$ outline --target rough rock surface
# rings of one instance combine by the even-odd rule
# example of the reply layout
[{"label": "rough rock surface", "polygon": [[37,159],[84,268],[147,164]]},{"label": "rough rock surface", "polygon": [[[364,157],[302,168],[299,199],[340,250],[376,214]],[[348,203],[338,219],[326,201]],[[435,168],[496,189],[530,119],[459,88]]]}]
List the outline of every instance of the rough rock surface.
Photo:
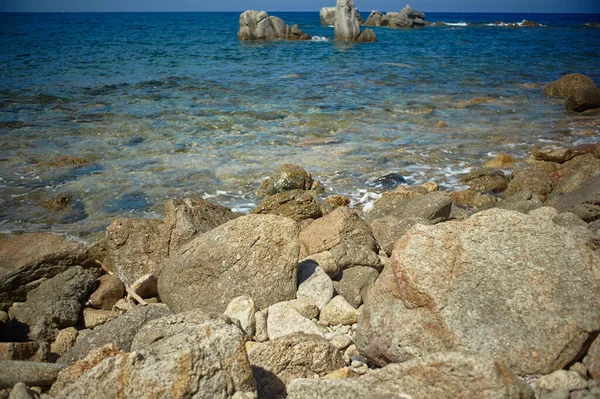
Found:
[{"label": "rough rock surface", "polygon": [[298,264],[298,288],[296,296],[299,299],[312,299],[320,310],[330,301],[333,296],[334,290],[334,285],[329,275],[322,270],[315,262],[309,261],[304,261]]},{"label": "rough rock surface", "polygon": [[[320,18],[321,24],[333,26],[335,23],[335,15],[336,7],[323,7],[320,11]],[[356,17],[361,25],[365,23],[357,8],[355,9],[356,13]]]},{"label": "rough rock surface", "polygon": [[542,90],[544,94],[551,96],[567,98],[579,90],[584,88],[595,87],[594,81],[586,75],[576,73],[574,74],[570,74],[564,75],[556,81],[547,84]]},{"label": "rough rock surface", "polygon": [[490,191],[496,193],[504,191],[507,187],[509,183],[509,180],[502,171],[496,171],[488,169],[482,169],[478,170],[472,171],[460,179],[473,190],[479,192],[483,192]]},{"label": "rough rock surface", "polygon": [[540,169],[531,167],[516,170],[513,172],[512,179],[503,193],[503,196],[508,198],[518,194],[523,191],[528,191],[536,195],[542,202],[552,190],[556,184],[556,180],[548,173]]},{"label": "rough rock surface", "polygon": [[132,352],[109,357],[84,374],[73,384],[68,386],[57,395],[55,399],[88,397],[109,398],[137,398],[142,397],[165,398],[177,397],[200,398],[209,397],[232,398],[247,394],[251,397],[255,396],[256,386],[252,376],[252,370],[244,349],[244,342],[240,330],[220,319],[211,319],[210,316],[199,311],[192,311],[152,321],[142,328],[135,338],[131,348]]},{"label": "rough rock surface", "polygon": [[399,218],[391,216],[379,218],[372,221],[371,224],[372,233],[380,247],[388,256],[390,256],[397,240],[401,238],[406,232],[416,224],[431,224],[431,222],[425,219],[412,217],[404,218]]},{"label": "rough rock surface", "polygon": [[445,192],[432,192],[424,195],[414,196],[407,198],[400,193],[391,192],[385,194],[373,204],[373,209],[365,215],[366,221],[371,221],[388,216],[399,218],[420,218],[428,220],[433,223],[438,223],[448,220],[450,214],[452,202],[449,194]]},{"label": "rough rock surface", "polygon": [[372,11],[369,17],[365,23],[366,26],[385,26],[393,28],[416,28],[425,26],[425,14],[421,12],[414,10],[407,4],[400,12],[389,12],[384,15],[376,10]]},{"label": "rough rock surface", "polygon": [[240,15],[239,23],[240,29],[238,32],[238,38],[245,41],[250,40],[310,40],[311,36],[301,31],[296,24],[291,28],[281,19],[273,16],[269,16],[265,11],[260,11],[248,10]]},{"label": "rough rock surface", "polygon": [[8,323],[7,328],[19,340],[24,340],[28,337],[32,340],[39,340],[49,342],[53,341],[61,329],[75,325],[78,321],[84,303],[94,288],[96,283],[94,275],[89,271],[79,266],[75,266],[50,279],[45,281],[27,294],[27,300],[24,305],[15,308],[12,320]]},{"label": "rough rock surface", "polygon": [[255,327],[255,315],[256,311],[254,302],[250,296],[241,296],[233,299],[228,305],[224,313],[224,314],[231,318],[239,320],[241,326],[246,336],[251,337],[254,335]]},{"label": "rough rock surface", "polygon": [[72,364],[76,361],[85,358],[90,351],[108,344],[113,344],[117,347],[128,352],[135,335],[140,329],[144,325],[151,320],[163,317],[172,314],[166,306],[157,304],[141,307],[137,307],[119,317],[99,326],[78,339],[73,347],[68,350],[57,362],[67,364]]},{"label": "rough rock surface", "polygon": [[587,381],[577,373],[573,371],[561,370],[557,370],[550,374],[542,376],[537,380],[536,387],[541,389],[554,390],[563,388],[572,391],[585,389],[587,386]]},{"label": "rough rock surface", "polygon": [[0,310],[6,310],[15,302],[24,301],[28,292],[35,288],[45,280],[51,278],[73,266],[93,267],[97,266],[89,256],[86,247],[78,243],[72,242],[61,236],[48,233],[33,233],[20,236],[7,238],[0,238]]},{"label": "rough rock surface", "polygon": [[576,231],[558,226],[549,219],[494,209],[476,214],[462,222],[450,222],[434,226],[417,225],[399,241],[393,253],[392,262],[396,278],[385,271],[368,294],[360,316],[355,342],[362,354],[379,364],[402,361],[428,353],[453,350],[463,350],[485,353],[501,358],[518,374],[548,373],[563,367],[575,359],[592,333],[600,328],[600,306],[588,300],[600,293],[599,279],[595,271],[600,267],[600,255],[589,246],[589,238]]},{"label": "rough rock surface", "polygon": [[331,208],[325,203],[312,191],[296,190],[291,190],[272,195],[264,199],[257,207],[252,210],[252,214],[269,214],[287,217],[297,222],[309,219],[317,219],[329,213]]},{"label": "rough rock surface", "polygon": [[321,311],[319,320],[333,326],[340,325],[351,325],[357,322],[358,314],[357,310],[353,306],[349,304],[343,296],[337,294]]},{"label": "rough rock surface", "polygon": [[90,302],[93,307],[105,310],[111,310],[115,303],[125,295],[125,287],[122,281],[117,277],[113,275],[105,275],[100,277],[100,285],[91,295],[89,299]]},{"label": "rough rock surface", "polygon": [[358,308],[363,303],[363,299],[366,294],[366,289],[377,280],[379,273],[374,268],[360,266],[356,266],[345,270],[340,273],[333,282],[335,290],[337,293],[345,298],[347,302],[355,308]]},{"label": "rough rock surface", "polygon": [[353,0],[337,0],[336,5],[334,26],[335,32],[334,36],[336,41],[356,41],[361,34],[360,23],[356,15],[357,11]]},{"label": "rough rock surface", "polygon": [[434,355],[399,364],[392,364],[357,378],[343,379],[297,379],[288,386],[288,399],[338,399],[355,398],[359,399],[380,398],[443,398],[466,399],[476,398],[487,399],[531,399],[535,397],[532,389],[528,384],[521,380],[504,364],[482,356],[452,352]]},{"label": "rough rock surface", "polygon": [[311,174],[298,165],[290,164],[283,164],[270,176],[264,180],[258,192],[258,196],[268,196],[273,195],[287,191],[298,190],[309,190],[318,182],[314,181]]},{"label": "rough rock surface", "polygon": [[288,306],[284,302],[273,305],[269,307],[267,322],[267,331],[269,339],[273,340],[281,337],[296,333],[315,334],[313,335],[323,336],[316,324],[309,319],[303,316],[296,310]]},{"label": "rough rock surface", "polygon": [[17,382],[23,382],[29,386],[49,387],[55,381],[58,374],[65,366],[57,364],[33,362],[27,361],[0,361],[0,389],[5,388],[12,388]]},{"label": "rough rock surface", "polygon": [[324,338],[313,335],[297,333],[264,343],[255,345],[249,350],[248,355],[258,387],[258,394],[260,398],[279,398],[285,396],[287,384],[295,378],[310,378],[324,375],[345,365],[339,351]]},{"label": "rough rock surface", "polygon": [[296,293],[297,266],[299,249],[297,228],[293,220],[273,215],[247,215],[231,221],[199,236],[183,246],[179,252],[173,256],[159,279],[158,286],[160,297],[173,311],[178,312],[198,308],[208,311],[223,312],[231,300],[242,295],[250,296],[259,310],[278,302],[294,298]]},{"label": "rough rock surface", "polygon": [[49,360],[49,355],[50,345],[45,342],[37,341],[39,342],[0,342],[0,361],[13,360],[31,361],[44,362]]},{"label": "rough rock surface", "polygon": [[596,338],[591,345],[585,358],[583,362],[587,368],[590,374],[594,380],[600,380],[600,339]]},{"label": "rough rock surface", "polygon": [[549,201],[549,205],[554,207],[560,212],[572,212],[588,223],[600,219],[600,174],[599,174],[587,180],[577,189],[571,192],[554,197]]},{"label": "rough rock surface", "polygon": [[600,108],[600,88],[596,87],[588,87],[577,91],[567,98],[565,105],[569,111],[582,112],[591,109],[596,109]]}]

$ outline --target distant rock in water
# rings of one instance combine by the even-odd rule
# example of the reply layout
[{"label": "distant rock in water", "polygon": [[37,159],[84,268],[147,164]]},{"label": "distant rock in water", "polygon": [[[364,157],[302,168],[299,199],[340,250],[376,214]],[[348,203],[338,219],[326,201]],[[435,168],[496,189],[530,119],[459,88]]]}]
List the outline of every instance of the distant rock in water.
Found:
[{"label": "distant rock in water", "polygon": [[[320,12],[320,18],[321,24],[328,25],[335,25],[335,13],[336,7],[323,7]],[[355,9],[355,13],[360,25],[364,25],[364,20],[357,9]]]},{"label": "distant rock in water", "polygon": [[337,0],[334,25],[335,29],[335,40],[338,41],[363,42],[375,42],[377,41],[375,33],[371,30],[367,29],[363,32],[361,32],[358,12],[355,7],[353,0]]},{"label": "distant rock in water", "polygon": [[365,26],[385,26],[393,28],[416,28],[425,26],[425,14],[421,12],[414,10],[407,4],[400,12],[389,12],[384,15],[380,12],[376,10],[373,10],[366,21]]},{"label": "distant rock in water", "polygon": [[536,22],[527,20],[523,20],[522,22],[518,23],[508,23],[508,24],[501,20],[493,23],[492,25],[497,26],[513,28],[528,27],[537,27],[542,26],[542,25]]},{"label": "distant rock in water", "polygon": [[283,20],[277,17],[270,16],[264,11],[247,10],[240,15],[240,29],[238,33],[238,38],[245,41],[252,40],[287,40],[291,41],[304,40],[312,40],[311,36],[301,31],[297,25],[290,26],[285,24]]},{"label": "distant rock in water", "polygon": [[587,27],[600,28],[600,22],[593,22],[589,23],[586,23],[585,26]]}]

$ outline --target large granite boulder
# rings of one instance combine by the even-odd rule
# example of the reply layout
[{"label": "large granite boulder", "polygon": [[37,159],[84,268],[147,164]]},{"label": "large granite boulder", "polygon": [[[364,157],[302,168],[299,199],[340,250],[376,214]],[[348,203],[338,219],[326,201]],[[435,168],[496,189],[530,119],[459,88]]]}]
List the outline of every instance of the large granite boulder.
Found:
[{"label": "large granite boulder", "polygon": [[199,308],[208,311],[223,312],[231,300],[242,295],[250,296],[259,310],[278,302],[293,299],[296,293],[297,266],[299,249],[298,240],[298,228],[292,219],[272,215],[247,215],[233,220],[197,237],[183,246],[177,253],[171,256],[170,261],[165,267],[158,281],[159,296],[173,311],[178,312]]},{"label": "large granite boulder", "polygon": [[[335,15],[336,7],[323,7],[320,12],[320,18],[321,24],[333,26],[335,23]],[[361,25],[365,23],[359,11],[355,8],[356,13],[356,17]]]},{"label": "large granite boulder", "polygon": [[7,325],[5,333],[12,335],[14,340],[25,340],[29,339],[50,342],[54,340],[61,329],[75,325],[78,321],[84,304],[95,287],[96,282],[95,275],[79,266],[75,266],[50,279],[45,281],[36,288],[28,293],[26,302],[21,306],[15,307],[12,313],[12,318]]},{"label": "large granite boulder", "polygon": [[344,399],[351,398],[360,399],[383,398],[443,398],[466,399],[477,398],[484,399],[534,399],[534,391],[527,383],[521,380],[504,364],[479,355],[452,352],[437,354],[399,364],[392,364],[357,378],[337,379],[297,379],[288,386],[288,399]]},{"label": "large granite boulder", "polygon": [[258,394],[260,398],[271,399],[285,397],[286,391],[286,385],[296,378],[311,378],[320,377],[345,365],[340,352],[324,338],[315,335],[299,333],[295,333],[284,337],[255,345],[250,348],[248,355],[258,387]]},{"label": "large granite boulder", "polygon": [[297,222],[300,222],[309,219],[317,219],[329,213],[331,209],[328,204],[322,201],[313,191],[295,190],[291,190],[272,195],[264,199],[257,207],[252,210],[252,214],[268,214],[281,216],[289,218]]},{"label": "large granite boulder", "polygon": [[554,197],[549,201],[549,205],[553,206],[560,212],[572,212],[588,223],[600,219],[600,174],[598,174],[587,180],[576,190],[560,195]]},{"label": "large granite boulder", "polygon": [[594,86],[578,90],[570,96],[568,98],[565,103],[567,110],[577,112],[581,112],[592,109],[596,109],[600,108],[600,88]]},{"label": "large granite boulder", "polygon": [[463,222],[449,222],[432,226],[417,225],[401,238],[394,249],[392,260],[394,275],[385,270],[368,294],[359,320],[355,343],[362,353],[377,364],[403,361],[435,352],[456,350],[486,353],[503,360],[518,374],[545,374],[561,368],[577,359],[587,340],[600,328],[600,304],[589,300],[600,294],[600,278],[597,271],[600,266],[600,255],[590,245],[590,234],[584,234],[582,230],[561,227],[553,223],[550,218],[495,209],[473,215]]},{"label": "large granite boulder", "polygon": [[252,370],[245,351],[243,337],[238,328],[220,319],[214,319],[198,310],[154,320],[143,327],[135,337],[130,353],[123,353],[107,358],[81,376],[73,383],[57,394],[55,398],[81,398],[85,397],[106,398],[200,398],[213,397],[223,398],[256,397],[256,384],[252,375]]},{"label": "large granite boulder", "polygon": [[359,13],[354,4],[354,0],[337,0],[335,11],[334,30],[335,41],[358,42],[375,42],[377,41],[375,33],[371,30],[368,29],[362,32],[360,26],[362,25],[363,21]]},{"label": "large granite boulder", "polygon": [[397,240],[401,237],[416,224],[433,224],[426,219],[415,217],[399,218],[391,216],[384,217],[376,219],[371,222],[371,228],[374,236],[382,251],[391,256],[394,247]]},{"label": "large granite boulder", "polygon": [[289,40],[293,41],[300,40],[312,40],[311,36],[303,32],[295,25],[291,27],[285,24],[283,20],[277,17],[270,16],[264,11],[248,10],[241,14],[239,22],[240,26],[238,33],[238,38],[245,41],[252,40]]},{"label": "large granite boulder", "polygon": [[565,98],[569,97],[579,90],[596,86],[593,80],[587,76],[582,74],[575,73],[573,74],[566,74],[556,81],[549,83],[542,89],[543,93],[550,96],[561,97]]},{"label": "large granite boulder", "polygon": [[421,12],[414,10],[407,4],[400,12],[389,12],[384,15],[376,10],[372,11],[365,24],[367,26],[385,26],[393,28],[416,28],[425,26],[425,14]]},{"label": "large granite boulder", "polygon": [[5,311],[15,302],[21,302],[25,300],[28,292],[37,287],[44,281],[53,277],[65,271],[73,266],[79,265],[85,268],[97,267],[89,255],[87,248],[83,245],[69,240],[59,235],[47,233],[33,233],[15,237],[0,238],[0,310]]},{"label": "large granite boulder", "polygon": [[452,206],[452,202],[450,194],[446,192],[433,192],[423,195],[410,196],[408,197],[402,192],[387,192],[373,204],[373,208],[365,215],[365,220],[370,221],[385,217],[394,217],[399,219],[412,218],[419,218],[424,219],[432,223],[438,223],[448,220]]}]

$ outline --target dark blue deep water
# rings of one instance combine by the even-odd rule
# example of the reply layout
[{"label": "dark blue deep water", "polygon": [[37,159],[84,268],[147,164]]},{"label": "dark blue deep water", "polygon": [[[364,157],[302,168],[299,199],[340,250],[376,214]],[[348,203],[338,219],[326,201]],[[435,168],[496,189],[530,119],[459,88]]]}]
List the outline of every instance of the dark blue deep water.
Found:
[{"label": "dark blue deep water", "polygon": [[[382,190],[371,183],[377,176],[396,171],[413,184],[431,180],[448,187],[457,187],[460,174],[502,152],[523,159],[532,145],[555,146],[595,142],[600,138],[597,117],[566,114],[563,100],[542,96],[540,87],[566,73],[583,72],[600,84],[600,28],[585,27],[586,23],[600,21],[600,15],[512,14],[428,14],[426,20],[447,23],[416,30],[375,29],[379,42],[359,45],[334,43],[332,27],[322,26],[316,13],[272,13],[318,38],[310,42],[239,42],[237,36],[239,13],[18,14],[0,14],[0,232],[50,230],[82,234],[102,229],[118,215],[158,217],[167,198],[195,196],[247,212],[257,201],[254,193],[263,178],[282,162],[301,164],[328,187],[328,193],[343,193],[358,201]],[[61,155],[83,157],[88,163],[80,168],[48,167],[48,162]],[[48,211],[42,204],[60,193],[71,197],[70,205],[61,212]],[[488,25],[496,21],[520,22],[525,19],[541,23],[542,27],[516,28]]]}]

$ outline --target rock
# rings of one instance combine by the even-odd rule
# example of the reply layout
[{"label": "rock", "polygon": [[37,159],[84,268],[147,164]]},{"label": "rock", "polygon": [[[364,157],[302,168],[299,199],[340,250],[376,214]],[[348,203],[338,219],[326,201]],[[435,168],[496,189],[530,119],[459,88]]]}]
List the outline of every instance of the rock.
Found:
[{"label": "rock", "polygon": [[248,296],[240,296],[232,300],[227,307],[224,314],[230,317],[239,320],[243,331],[246,336],[250,337],[254,336],[255,328],[255,316],[256,310],[252,298]]},{"label": "rock", "polygon": [[486,162],[484,166],[488,168],[506,169],[513,168],[515,161],[513,157],[507,154],[503,153],[499,153],[493,160]]},{"label": "rock", "polygon": [[346,301],[344,297],[340,295],[333,298],[321,311],[320,316],[320,321],[334,326],[337,325],[351,325],[357,322],[358,318],[358,313],[356,309]]},{"label": "rock", "polygon": [[565,212],[559,214],[552,219],[554,223],[560,226],[569,228],[578,227],[583,227],[587,228],[588,224],[576,215],[570,212]]},{"label": "rock", "polygon": [[425,26],[425,14],[414,10],[408,5],[399,12],[388,12],[385,16],[376,10],[372,11],[365,24],[367,26],[385,26],[393,28],[417,28]]},{"label": "rock", "polygon": [[330,209],[328,205],[319,199],[317,195],[310,191],[296,190],[292,190],[273,195],[268,197],[260,203],[257,207],[252,210],[252,214],[271,214],[290,218],[296,222],[300,222],[307,219],[317,219],[329,213]]},{"label": "rock", "polygon": [[44,362],[49,360],[49,346],[47,342],[0,342],[0,361],[7,361],[12,360],[27,361]]},{"label": "rock", "polygon": [[259,397],[267,399],[285,397],[286,391],[286,385],[296,378],[310,378],[323,376],[345,365],[338,350],[329,343],[326,339],[313,335],[298,333],[267,342],[263,344],[255,345],[248,353],[248,357],[252,365],[254,376],[257,382]]},{"label": "rock", "polygon": [[33,233],[20,236],[5,238],[0,238],[0,310],[6,311],[14,302],[24,301],[28,292],[40,285],[42,282],[59,274],[74,266],[80,265],[86,268],[97,267],[89,256],[85,246],[68,240],[58,235],[47,233]]},{"label": "rock", "polygon": [[292,27],[285,24],[283,20],[274,16],[270,16],[264,11],[247,10],[240,15],[239,23],[240,29],[238,32],[238,38],[243,41],[254,40],[288,40],[292,41],[301,40],[311,40],[311,36],[301,31],[296,24]]},{"label": "rock", "polygon": [[577,189],[571,192],[554,197],[549,201],[549,205],[554,207],[560,212],[572,212],[588,223],[592,222],[600,218],[600,174],[599,174],[587,180]]},{"label": "rock", "polygon": [[565,163],[555,172],[555,176],[558,176],[559,181],[551,192],[550,197],[554,197],[566,193],[574,191],[578,188],[588,179],[600,173],[600,160],[589,154],[577,157],[572,160]]},{"label": "rock", "polygon": [[427,219],[411,217],[407,218],[398,218],[391,216],[376,219],[371,222],[371,227],[373,235],[382,250],[389,256],[390,256],[397,240],[402,237],[405,233],[417,223],[426,224],[432,224]]},{"label": "rock", "polygon": [[355,378],[359,376],[359,374],[351,368],[347,367],[344,367],[329,373],[322,377],[324,379],[338,379],[351,378]]},{"label": "rock", "polygon": [[494,209],[481,212],[462,222],[449,222],[433,226],[417,225],[398,242],[391,259],[396,278],[383,273],[368,294],[359,319],[355,342],[362,354],[377,364],[402,361],[438,351],[463,350],[487,354],[503,359],[519,375],[548,373],[561,368],[575,360],[593,331],[600,327],[600,309],[588,300],[599,294],[600,282],[594,271],[600,266],[600,255],[589,246],[589,238],[576,231],[558,226],[548,219],[507,211]]},{"label": "rock", "polygon": [[61,329],[75,325],[78,321],[84,303],[96,285],[96,280],[93,274],[79,266],[74,266],[52,278],[45,281],[36,288],[28,293],[26,303],[15,310],[13,317],[6,327],[8,334],[18,340],[26,340],[27,336],[30,340],[39,340],[50,342],[54,340]]},{"label": "rock", "polygon": [[592,343],[588,351],[586,356],[583,361],[584,364],[587,368],[591,377],[595,380],[600,380],[600,341],[597,337]]},{"label": "rock", "polygon": [[365,23],[365,26],[381,26],[384,16],[380,11],[376,10],[372,10],[370,14]]},{"label": "rock", "polygon": [[240,331],[234,326],[196,310],[151,321],[138,332],[131,347],[132,352],[120,354],[105,359],[55,396],[56,399],[89,397],[110,398],[120,397],[125,398],[151,397],[155,398],[184,397],[192,398],[209,397],[231,398],[236,397],[256,397],[256,384],[252,377],[252,370],[245,352],[244,341]]},{"label": "rock", "polygon": [[566,389],[558,389],[553,391],[547,392],[542,392],[539,397],[541,399],[569,399],[569,391]]},{"label": "rock", "polygon": [[544,149],[533,152],[533,157],[535,160],[542,161],[550,162],[561,163],[561,164],[570,160],[576,155],[572,149],[568,148],[562,148],[560,149]]},{"label": "rock", "polygon": [[528,191],[536,195],[541,201],[545,200],[547,195],[552,191],[556,183],[555,179],[547,173],[539,169],[533,168],[524,168],[513,171],[512,179],[503,193],[504,198],[509,198],[522,191]]},{"label": "rock", "polygon": [[362,31],[358,38],[356,40],[357,43],[365,43],[372,42],[370,43],[377,42],[377,38],[375,32],[371,29],[364,29],[366,30]]},{"label": "rock", "polygon": [[135,335],[140,329],[143,326],[151,320],[161,318],[172,313],[165,305],[160,304],[141,307],[137,307],[130,311],[104,324],[99,326],[78,339],[73,347],[67,351],[58,361],[60,363],[70,365],[76,361],[85,358],[90,351],[108,344],[114,344],[116,347],[125,351],[129,351]]},{"label": "rock", "polygon": [[279,303],[269,307],[267,322],[267,330],[269,339],[272,340],[292,334],[299,333],[313,334],[323,337],[323,335],[314,322],[302,316],[294,309],[285,305],[285,303]]},{"label": "rock", "polygon": [[[333,26],[335,23],[335,15],[336,7],[323,7],[320,12],[320,18],[321,24]],[[356,17],[361,25],[365,22],[364,21],[359,11],[355,9],[356,13]]]},{"label": "rock", "polygon": [[120,316],[121,314],[115,311],[87,308],[83,310],[83,317],[84,325],[86,329],[92,329],[107,322]]},{"label": "rock", "polygon": [[22,382],[19,382],[13,387],[9,397],[9,399],[34,399],[37,397],[27,386],[27,385]]},{"label": "rock", "polygon": [[449,194],[445,192],[432,192],[424,195],[405,199],[393,193],[386,193],[373,204],[373,208],[365,217],[367,221],[371,221],[388,216],[399,218],[419,218],[426,219],[433,223],[437,223],[448,220],[450,214],[452,202]]},{"label": "rock", "polygon": [[78,335],[78,330],[73,327],[69,327],[60,331],[51,346],[51,352],[59,356],[63,356],[66,352],[74,346]]},{"label": "rock", "polygon": [[291,164],[282,164],[271,176],[264,180],[258,192],[259,196],[264,197],[295,190],[310,190],[315,181],[313,179],[311,174],[299,166]]},{"label": "rock", "polygon": [[584,88],[595,87],[594,81],[590,78],[582,74],[574,73],[576,74],[568,74],[564,75],[559,79],[544,86],[543,93],[550,96],[561,97],[567,98],[579,90]]},{"label": "rock", "polygon": [[288,398],[293,399],[392,398],[445,398],[466,399],[470,398],[509,399],[531,399],[535,397],[532,389],[528,384],[521,380],[503,363],[478,355],[451,352],[437,354],[399,364],[391,364],[357,378],[332,380],[320,379],[297,379],[288,386]]},{"label": "rock", "polygon": [[340,207],[347,207],[350,205],[351,201],[348,197],[341,195],[333,195],[326,198],[325,201],[330,207],[334,210]]},{"label": "rock", "polygon": [[590,87],[581,89],[577,91],[570,95],[566,102],[566,106],[567,110],[577,112],[582,112],[591,109],[595,109],[600,108],[600,88],[593,86],[595,87]]},{"label": "rock", "polygon": [[274,215],[247,215],[233,220],[197,237],[183,246],[177,254],[173,255],[158,281],[158,288],[161,299],[175,312],[198,308],[208,311],[223,312],[231,300],[242,295],[249,295],[254,301],[257,309],[264,309],[272,304],[294,298],[296,293],[296,278],[299,247],[297,227],[292,220]]},{"label": "rock", "polygon": [[315,262],[309,261],[303,261],[298,266],[298,282],[299,284],[296,296],[299,299],[310,299],[314,301],[318,309],[322,309],[331,299],[333,297],[334,287],[332,280]]},{"label": "rock", "polygon": [[343,335],[338,335],[332,338],[330,342],[334,346],[339,350],[343,351],[344,350],[349,347],[352,343],[352,339],[347,335],[345,334],[341,334]]},{"label": "rock", "polygon": [[44,363],[25,361],[0,361],[0,370],[3,370],[0,374],[0,389],[5,388],[11,388],[20,381],[29,386],[49,387],[56,379],[57,375],[65,366],[58,364]]},{"label": "rock", "polygon": [[571,371],[575,372],[583,378],[586,379],[588,375],[588,370],[586,366],[582,363],[578,362],[573,364],[569,367],[569,371]]},{"label": "rock", "polygon": [[333,283],[336,292],[346,300],[349,304],[355,308],[357,308],[362,304],[364,296],[366,295],[366,288],[372,284],[377,280],[379,273],[374,268],[360,266],[356,266],[343,271],[337,276]]},{"label": "rock", "polygon": [[560,389],[564,388],[570,391],[586,389],[588,382],[577,373],[573,371],[561,370],[557,370],[548,375],[544,375],[537,380],[537,388],[541,389],[552,390]]},{"label": "rock", "polygon": [[482,169],[470,172],[461,178],[461,181],[469,186],[473,191],[482,192],[490,191],[495,193],[499,193],[505,190],[509,184],[509,180],[502,171],[497,171]]},{"label": "rock", "polygon": [[270,339],[269,338],[267,328],[267,318],[268,318],[267,314],[268,309],[264,309],[266,310],[256,312],[255,317],[256,323],[256,327],[255,340],[258,342],[264,342]]},{"label": "rock", "polygon": [[92,306],[99,309],[107,310],[111,310],[114,305],[121,299],[122,299],[125,293],[125,287],[119,278],[113,275],[105,275],[100,278],[100,286],[91,295],[89,299]]},{"label": "rock", "polygon": [[335,12],[334,31],[335,41],[356,41],[361,34],[360,23],[357,17],[356,18],[357,11],[354,4],[354,0],[337,0]]},{"label": "rock", "polygon": [[271,306],[284,306],[295,310],[302,316],[306,318],[311,320],[317,318],[319,313],[319,309],[314,299],[312,298],[303,298],[299,299],[295,299],[279,303]]},{"label": "rock", "polygon": [[541,207],[542,203],[538,196],[534,194],[527,190],[523,190],[500,202],[496,203],[495,207],[501,209],[510,210],[519,212],[523,213],[527,213],[532,210]]},{"label": "rock", "polygon": [[141,277],[132,284],[131,289],[139,296],[144,299],[149,298],[156,297],[158,294],[158,281],[157,277],[151,274],[148,274]]}]

